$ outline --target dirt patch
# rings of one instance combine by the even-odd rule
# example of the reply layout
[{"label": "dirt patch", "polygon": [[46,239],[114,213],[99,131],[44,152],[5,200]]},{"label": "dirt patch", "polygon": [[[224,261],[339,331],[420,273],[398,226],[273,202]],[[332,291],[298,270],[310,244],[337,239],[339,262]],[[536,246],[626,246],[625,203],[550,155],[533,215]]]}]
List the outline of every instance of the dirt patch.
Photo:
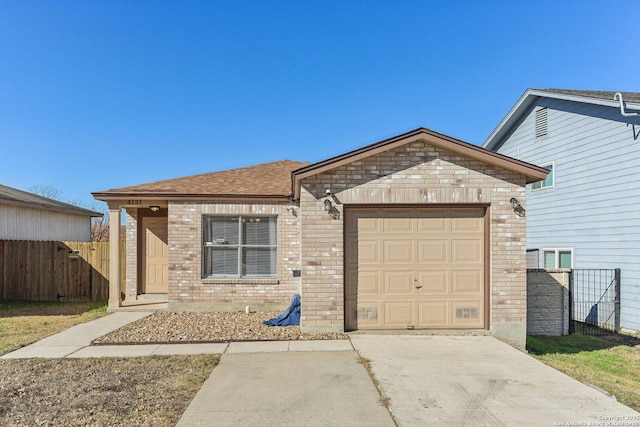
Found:
[{"label": "dirt patch", "polygon": [[209,355],[133,358],[69,359],[14,359],[0,360],[0,426],[120,426],[125,425],[154,426],[174,426],[218,361],[218,356]]},{"label": "dirt patch", "polygon": [[610,335],[597,336],[603,339],[617,344],[626,346],[633,347],[640,351],[640,338],[634,336],[623,334],[608,334]]},{"label": "dirt patch", "polygon": [[117,344],[189,342],[217,342],[250,341],[295,340],[348,339],[347,335],[335,333],[324,333],[302,334],[299,326],[275,327],[264,325],[262,321],[277,317],[280,313],[272,312],[260,312],[256,313],[234,312],[158,312],[125,326],[94,341],[95,344]]}]

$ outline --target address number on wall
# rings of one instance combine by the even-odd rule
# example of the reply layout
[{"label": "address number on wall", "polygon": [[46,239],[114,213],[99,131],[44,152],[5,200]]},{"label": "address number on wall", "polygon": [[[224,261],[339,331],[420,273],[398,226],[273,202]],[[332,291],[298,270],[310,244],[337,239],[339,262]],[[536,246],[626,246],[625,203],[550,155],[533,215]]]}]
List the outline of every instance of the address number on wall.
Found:
[{"label": "address number on wall", "polygon": [[142,201],[140,200],[127,200],[127,204],[130,205],[141,205],[142,203]]}]

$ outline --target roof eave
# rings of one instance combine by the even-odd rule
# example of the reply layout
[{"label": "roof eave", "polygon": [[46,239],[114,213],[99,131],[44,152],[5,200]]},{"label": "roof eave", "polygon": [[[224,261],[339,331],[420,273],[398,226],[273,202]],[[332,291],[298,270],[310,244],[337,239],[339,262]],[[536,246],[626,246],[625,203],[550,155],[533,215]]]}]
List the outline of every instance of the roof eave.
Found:
[{"label": "roof eave", "polygon": [[492,150],[497,143],[505,133],[509,131],[515,122],[519,119],[521,111],[529,107],[534,101],[536,97],[541,96],[540,92],[532,89],[527,89],[489,136],[482,145],[482,147],[487,149]]},{"label": "roof eave", "polygon": [[96,192],[92,194],[94,198],[107,202],[127,200],[154,201],[162,200],[173,201],[195,201],[228,202],[234,201],[243,202],[265,202],[269,203],[278,202],[288,202],[291,198],[290,194],[265,195],[255,194],[240,195],[234,194],[206,194],[196,193],[188,194],[145,192]]},{"label": "roof eave", "polygon": [[32,202],[21,201],[10,199],[0,198],[0,203],[3,204],[43,210],[66,213],[71,214],[83,216],[96,217],[101,217],[104,215],[102,213],[95,211],[79,207],[68,207],[50,205]]}]

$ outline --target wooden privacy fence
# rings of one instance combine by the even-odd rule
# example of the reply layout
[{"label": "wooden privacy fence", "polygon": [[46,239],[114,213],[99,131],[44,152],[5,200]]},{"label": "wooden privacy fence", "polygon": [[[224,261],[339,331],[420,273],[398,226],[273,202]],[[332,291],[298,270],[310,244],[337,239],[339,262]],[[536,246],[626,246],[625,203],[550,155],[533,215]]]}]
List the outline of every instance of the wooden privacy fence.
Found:
[{"label": "wooden privacy fence", "polygon": [[[109,282],[109,242],[73,242],[0,240],[0,300],[47,301],[63,300],[68,301],[107,299]],[[124,276],[124,251],[121,247],[121,276]]]}]

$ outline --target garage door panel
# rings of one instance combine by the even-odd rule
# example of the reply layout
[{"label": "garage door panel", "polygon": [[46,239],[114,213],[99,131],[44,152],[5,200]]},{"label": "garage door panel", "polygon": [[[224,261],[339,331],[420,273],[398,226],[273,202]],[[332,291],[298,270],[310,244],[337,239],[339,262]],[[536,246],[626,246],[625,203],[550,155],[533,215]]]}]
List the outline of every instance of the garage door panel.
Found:
[{"label": "garage door panel", "polygon": [[482,232],[483,226],[484,221],[481,214],[478,217],[478,213],[469,213],[469,217],[457,217],[451,219],[451,231],[454,233],[461,233],[465,232],[476,233]]},{"label": "garage door panel", "polygon": [[357,228],[359,233],[376,232],[380,232],[381,228],[379,225],[380,221],[376,218],[357,218]]},{"label": "garage door panel", "polygon": [[432,240],[417,240],[417,246],[418,256],[417,263],[446,263],[448,256],[448,249],[447,240],[443,239],[434,239]]},{"label": "garage door panel", "polygon": [[410,218],[384,218],[382,221],[383,226],[381,231],[385,233],[412,233],[414,230],[414,221]]},{"label": "garage door panel", "polygon": [[481,270],[466,270],[462,271],[452,271],[452,294],[459,294],[466,293],[481,294],[484,288],[483,279],[483,275]]},{"label": "garage door panel", "polygon": [[451,241],[451,262],[454,263],[470,263],[469,262],[481,264],[483,259],[482,256],[482,251],[483,247],[481,239],[455,239]]},{"label": "garage door panel", "polygon": [[413,243],[409,240],[385,240],[382,242],[383,250],[383,257],[382,262],[386,265],[405,265],[414,263],[413,248]]},{"label": "garage door panel", "polygon": [[446,218],[418,218],[416,222],[417,226],[416,228],[418,233],[431,232],[447,232],[447,222]]},{"label": "garage door panel", "polygon": [[414,324],[414,306],[413,302],[384,302],[384,325],[390,327],[404,327]]},{"label": "garage door panel", "polygon": [[421,327],[445,327],[450,323],[449,308],[449,302],[445,300],[446,301],[427,301],[429,302],[422,301],[418,302],[418,326]]},{"label": "garage door panel", "polygon": [[376,240],[370,240],[360,239],[358,243],[358,265],[380,265],[382,260],[381,259],[381,254],[379,248],[379,242]]},{"label": "garage door panel", "polygon": [[380,277],[382,273],[377,271],[371,272],[358,272],[358,294],[365,296],[380,296],[381,294]]},{"label": "garage door panel", "polygon": [[422,287],[418,290],[420,295],[427,294],[444,294],[449,293],[449,272],[444,270],[436,270],[432,271],[417,271],[418,282],[417,285]]},{"label": "garage door panel", "polygon": [[413,271],[387,271],[383,273],[384,287],[384,294],[390,296],[413,296],[415,288],[413,282]]}]

